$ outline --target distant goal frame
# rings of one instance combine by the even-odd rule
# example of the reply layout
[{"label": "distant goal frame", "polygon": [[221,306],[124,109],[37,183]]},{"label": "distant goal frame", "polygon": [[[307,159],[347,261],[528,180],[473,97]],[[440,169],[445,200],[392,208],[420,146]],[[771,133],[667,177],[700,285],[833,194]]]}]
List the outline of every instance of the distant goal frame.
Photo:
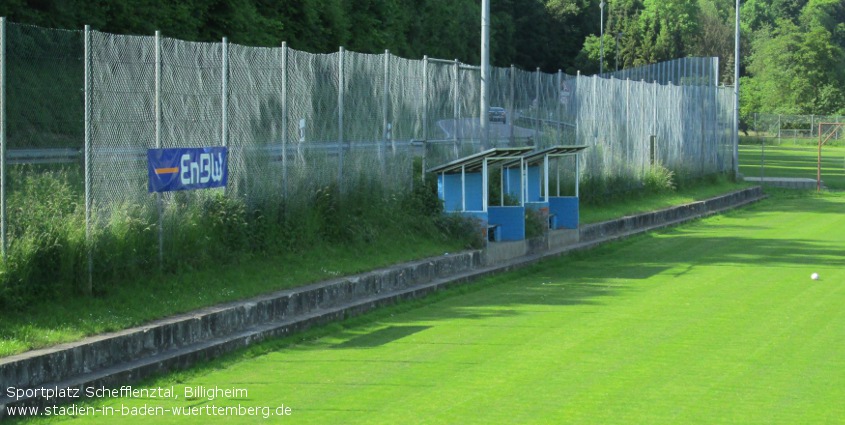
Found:
[{"label": "distant goal frame", "polygon": [[[822,147],[832,136],[834,134],[845,125],[845,122],[820,122],[818,125],[818,146],[817,169],[817,192],[820,192],[821,188],[821,165]],[[822,134],[822,126],[831,126],[827,133],[828,134]]]}]

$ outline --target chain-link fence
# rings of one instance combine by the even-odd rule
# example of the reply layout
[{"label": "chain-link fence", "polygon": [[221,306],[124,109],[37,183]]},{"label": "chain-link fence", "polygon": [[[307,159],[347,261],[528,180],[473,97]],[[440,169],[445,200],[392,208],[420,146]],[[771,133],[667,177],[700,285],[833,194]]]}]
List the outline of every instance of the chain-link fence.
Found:
[{"label": "chain-link fence", "polygon": [[[749,141],[759,141],[765,139],[767,143],[781,144],[785,141],[802,142],[811,143],[818,140],[820,129],[823,135],[826,129],[825,124],[845,122],[845,117],[841,116],[811,115],[795,115],[775,114],[756,113],[741,123],[740,130]],[[841,141],[845,136],[838,131],[833,137]]]},{"label": "chain-link fence", "polygon": [[[89,242],[116,222],[156,229],[141,242],[150,248],[138,252],[138,264],[145,267],[156,250],[160,260],[178,233],[185,214],[221,195],[242,200],[248,205],[267,203],[292,205],[320,188],[335,185],[342,191],[356,191],[361,180],[374,181],[387,193],[410,190],[417,178],[412,171],[415,158],[422,158],[424,169],[482,150],[481,120],[491,118],[480,107],[480,67],[439,59],[409,60],[386,53],[374,55],[343,51],[330,54],[305,53],[283,46],[274,48],[183,41],[155,36],[125,36],[92,31],[62,31],[4,22],[2,65],[6,72],[3,87],[4,164],[65,163],[84,204]],[[503,109],[505,117],[489,124],[489,146],[590,145],[579,170],[592,178],[623,177],[635,182],[654,163],[700,175],[731,170],[733,100],[729,90],[715,86],[716,58],[693,58],[610,74],[610,79],[492,67],[489,88],[490,106]],[[150,148],[227,146],[229,150],[229,184],[225,189],[152,195],[147,190],[146,150]],[[4,194],[14,182],[14,170],[4,169]],[[157,217],[157,222],[147,223],[140,217]],[[3,234],[7,235],[4,197]]]}]

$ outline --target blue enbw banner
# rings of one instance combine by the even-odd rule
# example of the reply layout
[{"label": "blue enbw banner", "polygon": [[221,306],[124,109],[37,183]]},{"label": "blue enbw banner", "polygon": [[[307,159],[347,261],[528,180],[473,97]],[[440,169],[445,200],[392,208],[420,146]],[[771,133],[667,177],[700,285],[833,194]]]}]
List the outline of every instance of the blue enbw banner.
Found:
[{"label": "blue enbw banner", "polygon": [[160,192],[225,187],[227,183],[227,147],[206,147],[204,148],[185,148],[149,149],[147,154],[148,160],[149,192]]}]

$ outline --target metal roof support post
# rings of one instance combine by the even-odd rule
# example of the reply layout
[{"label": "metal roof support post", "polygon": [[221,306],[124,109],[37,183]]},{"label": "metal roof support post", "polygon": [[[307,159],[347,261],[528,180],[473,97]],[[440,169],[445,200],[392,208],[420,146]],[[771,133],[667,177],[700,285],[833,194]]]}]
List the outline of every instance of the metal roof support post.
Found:
[{"label": "metal roof support post", "polygon": [[[445,171],[441,173],[441,185],[443,196],[444,205],[445,205],[446,195],[447,192],[445,175]],[[423,173],[425,172],[424,170]]]},{"label": "metal roof support post", "polygon": [[466,211],[466,191],[465,182],[466,184],[465,177],[465,165],[461,165],[461,191],[462,207],[462,211]]},{"label": "metal roof support post", "polygon": [[482,211],[487,212],[488,208],[488,161],[485,157],[482,164]]},{"label": "metal roof support post", "polygon": [[524,206],[526,199],[526,181],[525,176],[526,170],[526,166],[523,156],[520,159],[520,179],[521,197],[520,195],[521,201],[521,206]]},{"label": "metal roof support post", "polygon": [[545,155],[544,156],[543,164],[544,168],[544,192],[543,192],[546,202],[549,202],[549,154]]},{"label": "metal roof support post", "polygon": [[501,167],[500,178],[500,206],[504,206],[504,189],[505,181],[504,177],[505,171],[505,167],[503,166]]},{"label": "metal roof support post", "polygon": [[[557,187],[556,192],[558,197],[560,197],[560,160],[561,156],[556,159],[556,179]],[[577,156],[576,154],[576,158],[577,160]]]},{"label": "metal roof support post", "polygon": [[579,196],[580,176],[580,159],[577,153],[575,156],[575,196],[577,199],[580,195]]}]

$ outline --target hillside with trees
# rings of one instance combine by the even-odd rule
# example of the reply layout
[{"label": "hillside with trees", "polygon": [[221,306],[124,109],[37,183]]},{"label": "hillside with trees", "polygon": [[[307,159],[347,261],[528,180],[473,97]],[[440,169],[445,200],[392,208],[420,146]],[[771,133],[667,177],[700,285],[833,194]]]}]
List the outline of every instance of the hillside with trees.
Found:
[{"label": "hillside with trees", "polygon": [[[380,53],[387,49],[397,55],[410,58],[431,57],[460,60],[467,63],[479,63],[480,0],[187,0],[179,2],[160,0],[8,0],[0,4],[0,14],[13,21],[57,28],[79,29],[85,24],[105,32],[148,35],[160,29],[164,36],[197,41],[217,41],[226,35],[232,43],[277,47],[284,40],[294,49],[318,53],[337,51],[339,46],[362,53]],[[745,0],[741,5],[742,43],[742,115],[757,111],[802,114],[845,114],[845,3],[841,0]],[[607,70],[638,66],[686,56],[720,56],[722,83],[733,84],[734,44],[734,2],[730,0],[608,0],[604,10],[604,61]],[[515,65],[522,68],[590,74],[598,72],[600,51],[600,0],[491,0],[491,60],[495,66]]]}]

